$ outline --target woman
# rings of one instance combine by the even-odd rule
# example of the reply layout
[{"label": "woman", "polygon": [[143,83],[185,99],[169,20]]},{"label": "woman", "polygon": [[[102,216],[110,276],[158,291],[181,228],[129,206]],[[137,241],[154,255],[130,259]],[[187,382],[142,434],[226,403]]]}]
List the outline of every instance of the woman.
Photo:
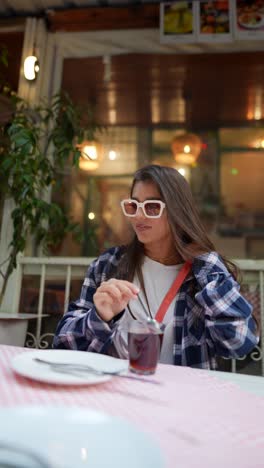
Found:
[{"label": "woman", "polygon": [[251,313],[253,307],[239,294],[239,286],[235,279],[236,270],[233,265],[222,258],[214,251],[214,247],[199,219],[189,186],[177,170],[156,165],[151,165],[138,170],[135,174],[131,189],[130,199],[121,201],[124,214],[131,223],[135,236],[128,246],[110,248],[91,264],[83,284],[80,299],[69,305],[68,311],[59,323],[54,341],[54,348],[67,348],[109,354],[127,359],[127,329],[131,321],[149,316],[154,318],[165,295],[185,262],[191,263],[191,269],[168,308],[163,320],[165,328],[160,362],[209,369],[216,369],[216,357],[237,358],[249,353],[257,343],[256,325]]}]

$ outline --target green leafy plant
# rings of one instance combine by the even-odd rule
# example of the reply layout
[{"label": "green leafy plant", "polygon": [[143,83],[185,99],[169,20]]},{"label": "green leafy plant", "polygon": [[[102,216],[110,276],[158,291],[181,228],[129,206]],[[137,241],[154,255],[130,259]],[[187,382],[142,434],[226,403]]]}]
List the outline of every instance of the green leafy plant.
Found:
[{"label": "green leafy plant", "polygon": [[14,201],[14,207],[11,214],[13,227],[13,233],[7,257],[0,266],[0,273],[2,277],[2,287],[0,293],[0,305],[4,295],[8,279],[16,265],[17,254],[24,251],[27,239],[32,235],[37,245],[41,245],[46,253],[50,246],[56,246],[69,231],[80,238],[81,234],[79,226],[71,221],[64,210],[56,203],[50,202],[47,195],[51,189],[57,182],[62,171],[69,165],[78,166],[80,151],[77,145],[87,136],[92,139],[99,128],[93,121],[93,113],[90,107],[86,113],[75,106],[67,94],[61,93],[54,96],[49,103],[43,102],[39,105],[32,106],[5,87],[4,92],[9,96],[13,109],[12,119],[0,128],[0,194],[2,199],[9,197]]}]

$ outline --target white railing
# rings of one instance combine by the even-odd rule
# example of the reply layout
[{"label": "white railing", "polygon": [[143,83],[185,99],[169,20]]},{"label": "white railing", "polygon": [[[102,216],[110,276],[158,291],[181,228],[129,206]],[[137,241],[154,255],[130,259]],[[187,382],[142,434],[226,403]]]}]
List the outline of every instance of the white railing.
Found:
[{"label": "white railing", "polygon": [[[76,258],[70,257],[66,258],[58,257],[44,257],[40,258],[32,257],[25,257],[21,256],[18,260],[18,266],[16,272],[16,285],[12,309],[13,313],[23,312],[23,310],[19,310],[22,282],[23,277],[28,275],[32,276],[36,276],[40,278],[40,282],[38,294],[37,317],[35,334],[28,334],[26,346],[41,348],[45,348],[49,345],[45,340],[48,336],[52,339],[53,333],[49,333],[41,334],[42,324],[44,295],[45,291],[45,284],[47,280],[58,280],[64,283],[64,313],[67,309],[70,295],[70,286],[73,279],[83,280],[86,271],[93,258]],[[252,361],[257,362],[261,361],[261,367],[260,372],[264,377],[264,363],[262,345],[264,334],[264,260],[233,260],[242,271],[243,279],[243,285],[248,289],[243,293],[255,307],[254,311],[260,322],[260,331],[261,337],[260,344],[250,355]],[[237,361],[232,359],[232,371],[236,373],[237,367]],[[246,356],[238,360],[245,360]]]},{"label": "white railing", "polygon": [[[255,260],[248,259],[244,260],[234,260],[242,272],[242,281],[243,287],[247,287],[247,291],[242,293],[253,306],[253,313],[256,317],[259,323],[260,329],[260,343],[249,355],[253,362],[261,362],[261,367],[260,372],[263,377],[264,375],[263,343],[264,333],[264,260]],[[246,355],[236,360],[232,360],[232,366],[231,368],[232,372],[236,372],[237,368],[237,361],[242,361],[246,359]]]},{"label": "white railing", "polygon": [[53,257],[19,257],[16,272],[16,285],[15,294],[11,312],[15,313],[24,312],[19,309],[21,295],[22,281],[24,276],[36,276],[40,278],[38,297],[37,314],[35,334],[27,332],[26,347],[45,348],[50,344],[45,340],[54,336],[52,332],[41,334],[43,318],[44,317],[43,310],[45,290],[45,284],[47,280],[53,281],[57,280],[64,284],[64,297],[63,314],[67,309],[70,296],[70,289],[71,281],[75,279],[83,280],[87,269],[93,258]]}]

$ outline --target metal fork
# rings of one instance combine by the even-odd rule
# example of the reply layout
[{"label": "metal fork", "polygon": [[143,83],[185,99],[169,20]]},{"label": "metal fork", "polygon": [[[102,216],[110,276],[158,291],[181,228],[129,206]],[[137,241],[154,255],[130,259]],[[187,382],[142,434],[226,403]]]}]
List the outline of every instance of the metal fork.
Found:
[{"label": "metal fork", "polygon": [[86,371],[101,375],[107,374],[108,375],[119,375],[119,374],[124,371],[106,371],[97,369],[87,364],[82,364],[63,362],[53,362],[38,358],[33,358],[34,361],[44,364],[48,365],[51,367],[62,368],[66,370],[81,371]]},{"label": "metal fork", "polygon": [[59,363],[53,362],[38,358],[33,358],[33,360],[39,363],[47,365],[55,371],[66,374],[66,373],[77,376],[83,377],[84,373],[89,373],[100,376],[106,375],[129,379],[133,380],[137,380],[143,382],[147,382],[155,384],[160,384],[159,381],[147,378],[147,379],[131,375],[122,374],[123,371],[107,371],[95,369],[95,368],[86,364]]}]

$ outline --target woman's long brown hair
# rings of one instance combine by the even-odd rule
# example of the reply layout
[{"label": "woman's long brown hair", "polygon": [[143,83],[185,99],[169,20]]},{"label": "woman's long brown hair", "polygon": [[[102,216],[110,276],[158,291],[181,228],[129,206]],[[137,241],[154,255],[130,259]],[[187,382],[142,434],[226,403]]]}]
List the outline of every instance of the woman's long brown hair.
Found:
[{"label": "woman's long brown hair", "polygon": [[[200,220],[189,185],[183,176],[175,169],[168,167],[156,165],[149,165],[140,169],[135,173],[130,193],[132,198],[134,186],[138,182],[153,182],[159,191],[161,199],[166,205],[168,220],[172,233],[174,241],[175,249],[181,257],[183,261],[192,261],[197,255],[215,250],[214,244],[208,237],[205,229]],[[124,249],[124,254],[119,265],[116,273],[117,277],[126,279],[132,281],[136,272],[141,280],[141,266],[144,254],[144,245],[134,236],[133,240]],[[229,272],[236,278],[238,273],[238,268],[231,262],[222,256],[222,258]]]}]

